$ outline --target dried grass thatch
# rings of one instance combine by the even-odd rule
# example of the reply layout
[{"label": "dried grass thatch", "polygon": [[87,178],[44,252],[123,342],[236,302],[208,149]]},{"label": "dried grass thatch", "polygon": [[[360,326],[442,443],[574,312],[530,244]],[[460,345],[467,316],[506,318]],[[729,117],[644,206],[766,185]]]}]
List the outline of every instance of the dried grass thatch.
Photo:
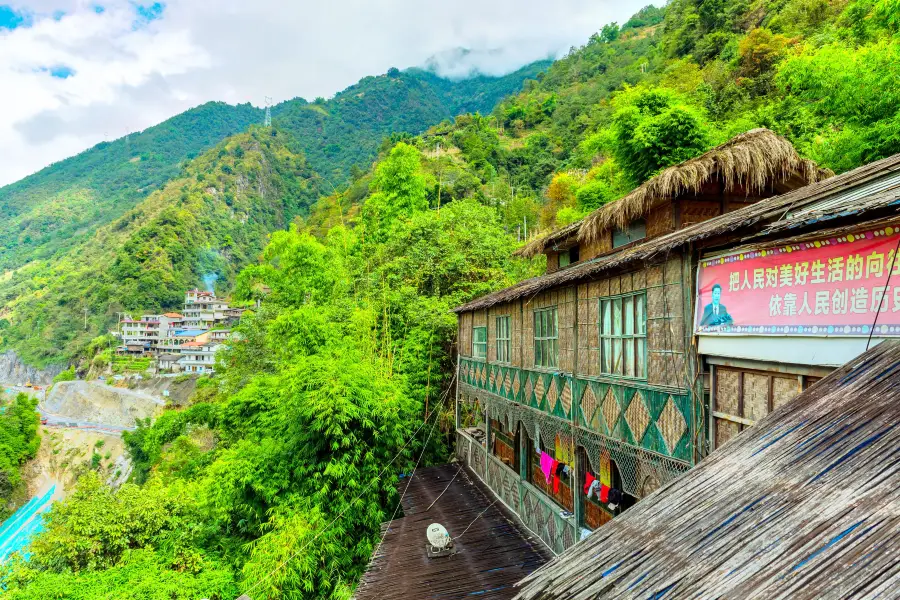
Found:
[{"label": "dried grass thatch", "polygon": [[578,233],[583,220],[579,220],[562,228],[550,231],[549,233],[533,240],[515,251],[513,255],[527,258],[531,258],[545,252],[546,249],[563,242],[570,237],[575,237]]},{"label": "dried grass thatch", "polygon": [[582,242],[597,241],[603,233],[614,227],[624,228],[633,220],[645,216],[649,210],[659,203],[685,193],[698,193],[702,185],[715,176],[723,180],[726,192],[740,185],[749,193],[758,192],[793,178],[797,180],[796,188],[834,175],[831,171],[818,167],[813,161],[801,158],[789,141],[767,129],[761,128],[741,134],[700,156],[663,170],[659,175],[647,181],[623,198],[597,209],[583,220],[578,236]]}]

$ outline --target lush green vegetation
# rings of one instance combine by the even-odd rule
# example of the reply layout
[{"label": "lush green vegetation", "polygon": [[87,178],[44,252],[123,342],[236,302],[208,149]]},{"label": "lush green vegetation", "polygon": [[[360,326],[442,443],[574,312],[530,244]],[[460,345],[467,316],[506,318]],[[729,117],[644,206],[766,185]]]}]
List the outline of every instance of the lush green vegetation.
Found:
[{"label": "lush green vegetation", "polygon": [[0,283],[0,297],[8,310],[0,325],[3,346],[15,348],[28,363],[37,365],[72,357],[90,345],[93,338],[115,326],[118,312],[154,309],[176,309],[182,305],[184,291],[199,282],[204,274],[216,273],[222,286],[228,287],[242,266],[256,260],[270,231],[286,227],[320,195],[321,182],[310,170],[291,139],[276,129],[258,129],[230,138],[188,164],[177,177],[121,217],[57,259],[29,264]]},{"label": "lush green vegetation", "polygon": [[40,439],[38,435],[39,416],[35,409],[36,401],[21,393],[5,401],[0,406],[0,521],[6,519],[12,512],[17,503],[22,502],[25,491],[25,483],[20,469],[25,462],[35,456],[40,444]]},{"label": "lush green vegetation", "polygon": [[394,511],[396,473],[408,472],[424,453],[423,463],[447,460],[446,437],[452,415],[446,396],[456,324],[449,309],[465,299],[530,274],[527,265],[509,259],[516,241],[501,228],[496,211],[472,199],[459,199],[438,210],[429,208],[430,161],[411,145],[395,146],[371,175],[371,194],[358,219],[331,228],[318,238],[302,227],[274,233],[259,263],[242,270],[234,291],[241,300],[263,299],[260,309],[248,314],[238,328],[242,339],[221,355],[217,378],[201,381],[191,407],[167,412],[154,423],[145,422],[124,437],[135,465],[134,482],[114,492],[91,477],[82,478],[74,495],[52,511],[47,530],[32,547],[31,562],[14,564],[4,580],[10,598],[36,598],[59,592],[68,598],[143,597],[145,579],[165,581],[157,597],[230,599],[245,591],[255,598],[348,598],[378,539],[379,525]]},{"label": "lush green vegetation", "polygon": [[314,170],[337,186],[344,183],[352,173],[364,173],[375,158],[384,137],[402,133],[418,134],[434,124],[467,112],[489,112],[503,98],[520,90],[524,80],[532,78],[549,65],[549,60],[531,64],[503,77],[476,76],[460,80],[445,79],[428,70],[416,69],[400,70],[392,69],[385,75],[367,77],[328,100],[320,100],[310,103],[300,99],[280,104],[273,109],[273,121],[294,136]]},{"label": "lush green vegetation", "polygon": [[211,102],[185,112],[158,125],[110,142],[104,142],[71,158],[58,162],[16,183],[0,188],[0,268],[9,269],[36,260],[45,259],[69,248],[88,237],[99,227],[122,215],[150,193],[178,174],[181,164],[213,146],[226,137],[245,130],[249,125],[262,119],[261,111],[248,105],[231,106],[220,102]]}]

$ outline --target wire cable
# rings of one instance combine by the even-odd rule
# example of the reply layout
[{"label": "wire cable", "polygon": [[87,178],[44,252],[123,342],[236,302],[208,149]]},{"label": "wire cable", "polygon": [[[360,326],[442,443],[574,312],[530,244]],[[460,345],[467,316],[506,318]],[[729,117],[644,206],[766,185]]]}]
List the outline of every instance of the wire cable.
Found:
[{"label": "wire cable", "polygon": [[243,593],[248,596],[264,582],[270,578],[298,555],[329,529],[333,525],[342,518],[345,513],[375,484],[387,470],[397,459],[405,449],[415,438],[418,433],[427,423],[431,416],[437,413],[453,384],[456,379],[456,372],[449,383],[447,390],[442,397],[442,401],[426,417],[416,430],[404,444],[391,460],[367,486],[330,522],[318,532],[306,543],[271,571],[267,575],[260,579]]},{"label": "wire cable", "polygon": [[402,501],[408,491],[415,473],[426,450],[432,434],[439,419],[435,418],[428,435],[423,445],[422,449],[402,494],[399,499],[386,528],[382,534],[378,544],[375,549],[372,555],[373,560],[377,556],[385,538],[402,504]]}]

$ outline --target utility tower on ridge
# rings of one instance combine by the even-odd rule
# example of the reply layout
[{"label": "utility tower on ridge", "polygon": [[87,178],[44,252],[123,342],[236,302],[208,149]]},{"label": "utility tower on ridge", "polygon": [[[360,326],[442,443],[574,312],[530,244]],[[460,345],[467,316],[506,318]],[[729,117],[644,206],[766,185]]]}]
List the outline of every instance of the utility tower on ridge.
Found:
[{"label": "utility tower on ridge", "polygon": [[266,104],[264,126],[267,127],[271,127],[271,106],[272,98],[266,95],[265,100]]}]

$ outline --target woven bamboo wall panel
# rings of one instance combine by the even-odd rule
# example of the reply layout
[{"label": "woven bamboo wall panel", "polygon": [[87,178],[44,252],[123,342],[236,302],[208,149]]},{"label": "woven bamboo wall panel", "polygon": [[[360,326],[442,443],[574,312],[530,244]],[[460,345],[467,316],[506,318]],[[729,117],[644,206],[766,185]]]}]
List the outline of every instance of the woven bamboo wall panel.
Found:
[{"label": "woven bamboo wall panel", "polygon": [[595,242],[581,245],[579,249],[580,260],[582,261],[591,259],[601,254],[608,252],[612,250],[612,232],[604,232],[600,239]]},{"label": "woven bamboo wall panel", "polygon": [[628,293],[634,291],[633,278],[633,273],[627,273],[619,276],[620,284],[620,293]]},{"label": "woven bamboo wall panel", "polygon": [[496,317],[501,313],[496,309],[499,307],[495,306],[487,309],[487,360],[494,363],[497,359],[496,346]]},{"label": "woven bamboo wall panel", "polygon": [[633,290],[639,290],[647,288],[647,269],[643,269],[633,273]]},{"label": "woven bamboo wall panel", "polygon": [[663,265],[653,265],[645,269],[646,275],[646,283],[647,287],[653,287],[663,285]]},{"label": "woven bamboo wall panel", "polygon": [[586,526],[592,529],[596,529],[613,519],[613,517],[594,503],[589,501],[585,503],[585,522]]},{"label": "woven bamboo wall panel", "polygon": [[665,271],[664,275],[666,284],[679,283],[682,281],[682,261],[680,255],[676,255],[668,260],[665,264]]},{"label": "woven bamboo wall panel", "polygon": [[674,217],[673,206],[670,201],[652,209],[647,216],[646,229],[647,237],[654,237],[663,235],[674,230]]},{"label": "woven bamboo wall panel", "polygon": [[673,387],[684,387],[684,358],[682,354],[655,352],[648,352],[648,383],[655,385],[659,385]]},{"label": "woven bamboo wall panel", "polygon": [[460,314],[458,321],[459,323],[459,330],[458,351],[459,355],[467,357],[471,356],[472,350],[471,342],[472,322],[472,312],[465,312]]},{"label": "woven bamboo wall panel", "polygon": [[739,371],[728,369],[716,368],[716,402],[715,409],[716,411],[738,416],[740,383],[739,379],[740,375]]},{"label": "woven bamboo wall panel", "polygon": [[609,295],[616,295],[621,293],[621,286],[619,277],[612,277],[608,279],[609,285]]},{"label": "woven bamboo wall panel", "polygon": [[665,305],[666,301],[664,297],[663,287],[652,287],[647,290],[647,313],[648,319],[657,319],[666,317]]},{"label": "woven bamboo wall panel", "polygon": [[523,338],[522,333],[522,319],[521,306],[520,302],[509,304],[509,312],[511,316],[511,364],[518,366],[523,366],[521,357],[522,343]]},{"label": "woven bamboo wall panel", "polygon": [[671,351],[682,352],[684,345],[681,328],[681,321],[665,319],[653,319],[648,321],[647,328],[647,342],[649,351]]},{"label": "woven bamboo wall panel", "polygon": [[722,419],[715,419],[715,426],[716,433],[715,438],[715,444],[717,449],[726,443],[740,432],[740,426],[736,423]]},{"label": "woven bamboo wall panel", "polygon": [[686,199],[681,201],[681,227],[684,227],[709,220],[721,214],[721,205],[719,201],[697,200],[688,200]]},{"label": "woven bamboo wall panel", "polygon": [[559,270],[559,256],[558,252],[551,251],[546,253],[547,258],[546,271],[548,273],[552,273]]},{"label": "woven bamboo wall panel", "polygon": [[800,385],[797,377],[773,377],[773,409],[777,408],[791,400],[800,393]]},{"label": "woven bamboo wall panel", "polygon": [[768,396],[769,376],[760,374],[750,373],[745,373],[743,390],[744,398],[744,417],[756,421],[762,419],[768,412]]},{"label": "woven bamboo wall panel", "polygon": [[487,322],[487,310],[481,309],[483,310],[477,310],[473,312],[473,327],[486,326]]}]

